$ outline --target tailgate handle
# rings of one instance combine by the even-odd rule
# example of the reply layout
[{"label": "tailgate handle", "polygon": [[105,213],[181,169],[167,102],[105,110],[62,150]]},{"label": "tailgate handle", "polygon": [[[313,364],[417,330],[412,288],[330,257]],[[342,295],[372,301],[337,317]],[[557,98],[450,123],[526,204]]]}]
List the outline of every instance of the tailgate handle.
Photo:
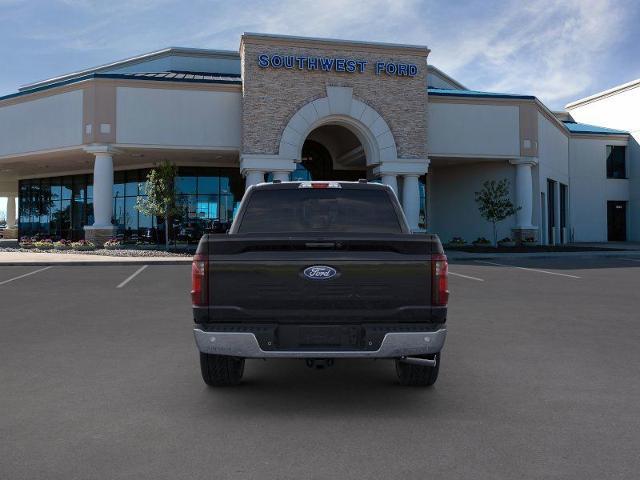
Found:
[{"label": "tailgate handle", "polygon": [[311,248],[335,248],[336,246],[335,242],[306,242],[304,247]]}]

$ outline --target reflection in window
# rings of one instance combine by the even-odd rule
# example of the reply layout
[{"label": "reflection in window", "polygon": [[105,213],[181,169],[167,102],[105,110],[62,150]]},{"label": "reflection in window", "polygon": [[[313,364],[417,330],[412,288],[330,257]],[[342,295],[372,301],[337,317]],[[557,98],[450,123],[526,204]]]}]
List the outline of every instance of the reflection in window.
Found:
[{"label": "reflection in window", "polygon": [[420,210],[419,215],[418,229],[422,231],[426,231],[428,226],[427,211],[427,200],[428,202],[426,187],[426,175],[422,175],[419,179]]},{"label": "reflection in window", "polygon": [[[81,239],[84,235],[83,226],[93,224],[93,176],[89,174],[39,179],[26,179],[19,182],[19,204],[20,208],[19,227],[20,235],[39,235],[43,237]],[[180,193],[179,202],[182,213],[173,223],[172,236],[183,227],[175,225],[198,224],[200,234],[215,221],[227,222],[233,219],[244,191],[244,182],[237,168],[210,168],[180,167],[175,186]],[[137,241],[157,241],[159,219],[144,215],[135,208],[138,196],[143,194],[148,170],[114,171],[113,200],[113,223],[119,235],[126,239]]]},{"label": "reflection in window", "polygon": [[626,171],[626,146],[607,146],[607,178],[618,179],[622,179],[627,178]]},{"label": "reflection in window", "polygon": [[175,180],[175,185],[177,193],[182,194],[186,194],[195,193],[197,190],[196,186],[197,184],[197,177],[189,176],[178,176]]}]

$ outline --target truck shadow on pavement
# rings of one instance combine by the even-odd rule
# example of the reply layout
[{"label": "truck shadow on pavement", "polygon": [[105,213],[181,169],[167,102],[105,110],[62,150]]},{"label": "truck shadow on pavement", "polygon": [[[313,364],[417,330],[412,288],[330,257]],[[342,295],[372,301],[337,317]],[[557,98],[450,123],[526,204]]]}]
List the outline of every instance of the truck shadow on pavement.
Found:
[{"label": "truck shadow on pavement", "polygon": [[438,389],[438,384],[430,388],[403,387],[397,381],[394,362],[386,360],[341,360],[328,369],[319,370],[307,368],[302,360],[259,360],[247,361],[243,383],[237,387],[225,388],[206,388],[203,392],[215,409],[222,408],[228,415],[267,414],[285,417],[299,414],[331,417],[348,414],[370,418],[374,415],[410,416],[419,411],[424,416],[425,407],[432,407],[434,416],[439,411],[438,404],[443,408],[448,408],[444,396]]}]

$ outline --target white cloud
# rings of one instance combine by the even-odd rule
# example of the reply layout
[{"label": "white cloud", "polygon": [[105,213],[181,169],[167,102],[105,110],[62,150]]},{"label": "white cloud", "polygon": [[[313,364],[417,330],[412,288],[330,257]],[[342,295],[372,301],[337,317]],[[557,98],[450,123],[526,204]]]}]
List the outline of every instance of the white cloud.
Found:
[{"label": "white cloud", "polygon": [[516,2],[508,3],[497,18],[481,21],[469,22],[463,26],[465,34],[456,41],[446,43],[444,38],[435,39],[433,61],[446,70],[461,77],[461,81],[472,88],[510,92],[528,93],[537,95],[544,101],[557,106],[569,98],[576,98],[590,89],[594,85],[598,59],[624,36],[627,9],[612,0],[566,0],[562,2],[545,0],[530,3]]},{"label": "white cloud", "polygon": [[[22,29],[20,38],[37,43],[39,52],[61,57],[60,71],[34,75],[38,77],[66,72],[69,59],[77,63],[90,61],[100,63],[172,45],[230,49],[237,49],[241,32],[246,31],[404,43],[426,44],[433,50],[429,60],[471,88],[532,94],[557,107],[564,101],[589,93],[608,71],[598,60],[609,58],[608,51],[635,31],[630,19],[638,9],[632,0],[497,0],[491,1],[405,0],[257,0],[242,2],[215,0],[57,0],[47,4],[47,9],[30,8],[33,4],[20,1],[21,9],[4,9],[22,18],[12,18],[12,23],[30,25],[29,29]],[[0,5],[9,4],[13,0],[0,0]]]}]

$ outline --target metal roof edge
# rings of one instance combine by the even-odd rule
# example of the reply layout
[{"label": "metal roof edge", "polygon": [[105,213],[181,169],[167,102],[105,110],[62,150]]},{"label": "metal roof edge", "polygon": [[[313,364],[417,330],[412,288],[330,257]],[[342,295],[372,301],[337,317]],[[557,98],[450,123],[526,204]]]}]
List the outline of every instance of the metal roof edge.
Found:
[{"label": "metal roof edge", "polygon": [[571,134],[580,135],[599,135],[612,136],[610,135],[619,136],[626,136],[630,135],[630,132],[623,130],[613,129],[606,127],[602,127],[597,125],[587,124],[581,122],[569,121],[563,121],[564,125],[570,124],[581,125],[581,126],[594,128],[594,130],[588,130],[588,129],[576,131],[572,130],[568,127]]},{"label": "metal roof edge", "polygon": [[[531,95],[514,94],[483,92],[468,90],[458,90],[440,89],[432,87],[428,87],[428,95],[443,96],[454,96],[478,98],[492,98],[517,99],[536,100],[536,97]],[[441,91],[446,90],[448,91]]]},{"label": "metal roof edge", "polygon": [[18,88],[19,93],[20,92],[40,87],[44,85],[58,82],[92,73],[98,73],[103,70],[121,66],[134,65],[151,59],[160,58],[176,53],[185,55],[204,56],[215,56],[239,59],[239,53],[234,51],[192,48],[182,47],[168,47],[162,49],[119,60],[105,64],[38,81],[23,85]]},{"label": "metal roof edge", "polygon": [[584,104],[599,100],[599,99],[614,95],[636,87],[640,86],[640,78],[631,81],[594,94],[574,101],[569,103],[565,105],[565,109],[569,110],[577,107]]},{"label": "metal roof edge", "polygon": [[179,79],[173,78],[151,77],[138,76],[130,74],[98,73],[91,73],[82,76],[76,77],[61,81],[47,84],[27,90],[17,92],[0,97],[0,101],[24,96],[43,91],[76,83],[80,83],[87,80],[104,78],[109,79],[120,79],[167,82],[190,83],[215,84],[231,84],[242,85],[241,79],[235,80],[215,80],[193,79]]}]

